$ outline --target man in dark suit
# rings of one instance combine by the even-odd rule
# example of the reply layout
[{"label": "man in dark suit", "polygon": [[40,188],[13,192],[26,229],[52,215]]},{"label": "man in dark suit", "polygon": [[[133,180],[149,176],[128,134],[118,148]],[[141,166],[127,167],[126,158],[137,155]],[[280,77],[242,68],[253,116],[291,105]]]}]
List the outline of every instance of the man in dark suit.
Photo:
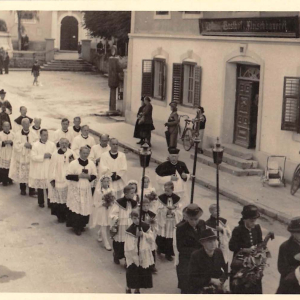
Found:
[{"label": "man in dark suit", "polygon": [[278,270],[281,275],[280,282],[277,292],[277,294],[300,294],[300,260],[299,256],[300,250],[300,217],[296,217],[290,221],[290,223],[288,226],[288,231],[291,232],[291,237],[281,245],[279,249],[278,264]]},{"label": "man in dark suit", "polygon": [[152,113],[153,109],[152,105],[151,104],[151,100],[150,98],[146,96],[144,99],[144,103],[145,105],[143,109],[141,114],[142,116],[141,118],[142,120],[140,124],[140,128],[141,132],[140,134],[142,138],[144,138],[146,143],[151,147],[151,131],[155,129],[153,125]]}]

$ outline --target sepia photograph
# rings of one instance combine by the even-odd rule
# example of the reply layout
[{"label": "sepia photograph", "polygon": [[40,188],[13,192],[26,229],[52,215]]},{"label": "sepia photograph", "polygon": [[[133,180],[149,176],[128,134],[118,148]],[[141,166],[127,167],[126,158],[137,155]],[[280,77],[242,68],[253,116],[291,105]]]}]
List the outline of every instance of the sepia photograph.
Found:
[{"label": "sepia photograph", "polygon": [[147,294],[300,294],[300,146],[300,11],[246,11],[204,10],[200,11],[112,10],[92,10],[87,4],[84,10],[28,10],[35,6],[31,6],[26,10],[0,10],[0,293]]}]

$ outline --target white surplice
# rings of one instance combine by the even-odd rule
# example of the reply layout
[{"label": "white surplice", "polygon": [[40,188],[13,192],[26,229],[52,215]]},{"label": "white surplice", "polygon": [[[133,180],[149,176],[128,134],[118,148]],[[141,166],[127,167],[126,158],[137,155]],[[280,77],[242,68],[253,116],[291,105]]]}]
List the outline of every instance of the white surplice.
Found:
[{"label": "white surplice", "polygon": [[1,131],[0,134],[0,168],[7,169],[11,168],[10,167],[11,160],[13,149],[13,145],[9,144],[7,144],[3,145],[2,143],[8,140],[14,141],[14,134],[11,130],[8,135],[3,131]]},{"label": "white surplice", "polygon": [[[92,211],[93,200],[92,196],[91,187],[91,182],[87,179],[79,178],[79,181],[68,180],[68,188],[67,205],[71,211],[84,216],[90,215]],[[67,175],[80,175],[83,169],[88,170],[88,175],[92,175],[97,176],[97,172],[95,164],[90,160],[88,160],[88,164],[85,167],[80,164],[78,158],[69,164],[67,171]]]},{"label": "white surplice", "polygon": [[[65,204],[67,200],[68,186],[68,182],[66,178],[67,173],[67,169],[70,163],[70,162],[74,160],[74,155],[73,150],[69,149],[64,153],[62,153],[61,149],[58,149],[53,155],[50,162],[49,171],[48,182],[55,181],[55,188],[51,185],[49,185],[49,198],[51,203]],[[73,155],[73,160],[72,158]]]},{"label": "white surplice", "polygon": [[87,136],[89,137],[85,138],[80,134],[73,139],[72,143],[71,148],[74,152],[76,156],[75,158],[79,158],[79,154],[80,150],[81,147],[88,146],[91,148],[96,144],[95,141],[95,139],[91,136]]},{"label": "white surplice", "polygon": [[102,154],[100,162],[98,169],[99,173],[98,171],[100,177],[104,175],[111,177],[114,171],[117,175],[121,177],[122,178],[116,181],[112,181],[111,184],[112,189],[114,189],[117,194],[117,198],[121,197],[124,188],[127,181],[127,160],[125,154],[119,151],[118,153],[118,157],[115,159],[112,158],[109,151]]},{"label": "white surplice", "polygon": [[37,141],[38,138],[34,132],[31,129],[28,135],[22,135],[22,131],[18,131],[15,135],[11,163],[9,174],[9,178],[19,183],[28,183],[30,164],[30,159],[31,149],[28,149],[24,146],[27,142],[33,145],[33,143]]},{"label": "white surplice", "polygon": [[61,138],[65,138],[68,139],[69,142],[72,146],[72,143],[74,138],[74,134],[70,129],[65,132],[60,128],[61,129],[56,130],[53,135],[53,141],[56,145],[60,140]]},{"label": "white surplice", "polygon": [[47,189],[49,186],[48,175],[49,171],[50,159],[48,158],[44,158],[44,154],[47,153],[53,154],[56,149],[55,145],[52,141],[48,141],[44,143],[40,141],[34,142],[30,156],[31,158],[30,162],[29,181],[28,183],[31,188],[42,189]]}]

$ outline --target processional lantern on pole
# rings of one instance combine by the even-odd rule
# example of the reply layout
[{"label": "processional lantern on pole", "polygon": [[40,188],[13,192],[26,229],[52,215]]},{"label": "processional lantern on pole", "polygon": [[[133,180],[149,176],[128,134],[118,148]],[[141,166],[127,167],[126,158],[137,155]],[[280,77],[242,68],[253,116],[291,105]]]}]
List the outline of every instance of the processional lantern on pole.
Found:
[{"label": "processional lantern on pole", "polygon": [[[213,158],[214,162],[216,165],[216,188],[217,206],[217,226],[219,226],[219,217],[220,213],[219,200],[219,166],[222,162],[223,155],[224,149],[221,145],[219,141],[219,138],[217,138],[217,142],[214,148],[212,149],[213,153]],[[219,239],[219,231],[217,231],[218,241]]]},{"label": "processional lantern on pole", "polygon": [[[139,151],[140,165],[143,169],[142,181],[141,194],[140,209],[139,226],[139,230],[141,230],[142,214],[142,210],[144,194],[144,184],[145,174],[145,170],[149,165],[152,153],[150,148],[148,144],[146,143],[144,143],[141,147]],[[138,252],[139,254],[140,238],[139,236],[138,243]]]}]

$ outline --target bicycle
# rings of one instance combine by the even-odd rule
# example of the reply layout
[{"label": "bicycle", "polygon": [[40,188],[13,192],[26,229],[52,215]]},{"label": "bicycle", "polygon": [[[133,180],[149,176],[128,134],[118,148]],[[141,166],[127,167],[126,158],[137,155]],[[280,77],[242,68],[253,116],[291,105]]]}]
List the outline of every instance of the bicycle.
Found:
[{"label": "bicycle", "polygon": [[[293,195],[296,193],[300,186],[300,164],[298,164],[294,172],[291,185],[291,188],[290,192],[292,196]],[[299,153],[300,155],[300,152]]]},{"label": "bicycle", "polygon": [[[190,120],[188,115],[180,115],[180,118],[185,117],[187,118],[183,121],[185,121],[185,125],[184,129],[180,138],[182,140],[183,144],[185,150],[188,151],[192,148],[194,144],[194,140],[196,135],[196,130],[195,130],[197,123],[198,119],[195,118],[195,119]],[[193,124],[193,127],[191,128],[187,126],[191,123]]]}]

